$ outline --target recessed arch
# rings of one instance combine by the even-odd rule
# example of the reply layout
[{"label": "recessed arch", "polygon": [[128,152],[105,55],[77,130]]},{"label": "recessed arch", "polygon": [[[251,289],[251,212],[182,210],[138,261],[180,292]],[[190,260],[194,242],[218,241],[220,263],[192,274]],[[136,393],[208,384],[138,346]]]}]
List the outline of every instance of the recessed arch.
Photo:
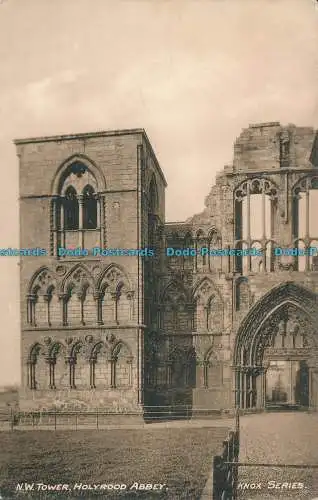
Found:
[{"label": "recessed arch", "polygon": [[[290,281],[281,284],[272,289],[261,298],[251,309],[241,324],[237,334],[234,348],[233,363],[235,378],[235,385],[236,405],[242,408],[264,407],[268,404],[303,404],[308,405],[316,390],[314,386],[309,386],[309,365],[317,363],[318,351],[318,304],[316,294],[295,282]],[[295,377],[300,375],[305,378],[298,379],[297,385]]]},{"label": "recessed arch", "polygon": [[83,285],[87,284],[92,287],[93,291],[95,288],[95,282],[94,278],[88,268],[84,264],[80,263],[72,267],[67,273],[61,282],[60,289],[61,293],[66,293],[66,289],[71,285],[75,286],[81,289]]},{"label": "recessed arch", "polygon": [[[131,283],[126,271],[124,267],[117,264],[112,263],[106,267],[100,274],[96,282],[97,289],[100,289],[104,287],[114,288],[114,292],[120,284],[120,286],[125,285],[129,291],[131,288]],[[114,283],[113,287],[110,286],[111,283]]]},{"label": "recessed arch", "polygon": [[212,294],[217,295],[217,296],[219,300],[223,305],[223,299],[219,291],[214,282],[211,278],[207,277],[203,277],[198,280],[194,285],[192,293],[193,298],[196,300],[199,298],[200,293],[205,296],[208,301],[211,296]]},{"label": "recessed arch", "polygon": [[[46,292],[53,284],[53,287],[56,282],[57,277],[54,271],[53,271],[47,266],[42,266],[36,270],[31,279],[29,283],[27,293],[30,294],[34,293],[34,287],[38,287],[38,289],[43,288]],[[36,283],[40,279],[43,283]]]},{"label": "recessed arch", "polygon": [[308,316],[313,325],[318,325],[318,304],[317,295],[301,285],[291,282],[286,282],[275,287],[262,297],[259,300],[251,309],[242,322],[236,336],[236,343],[234,353],[234,364],[240,364],[242,346],[246,345],[250,345],[255,336],[255,332],[259,332],[263,324],[269,319],[271,315],[283,305],[290,304],[296,307]]},{"label": "recessed arch", "polygon": [[100,168],[87,156],[83,154],[74,154],[61,163],[57,169],[52,181],[51,188],[51,193],[54,197],[60,194],[61,185],[64,181],[64,177],[67,173],[71,166],[77,163],[82,164],[92,173],[96,180],[98,187],[98,192],[106,190],[106,181],[104,176]]},{"label": "recessed arch", "polygon": [[152,215],[158,215],[159,207],[159,201],[158,188],[155,174],[153,173],[152,173],[149,184],[148,191],[148,213]]},{"label": "recessed arch", "polygon": [[128,356],[132,356],[132,353],[130,348],[126,343],[121,340],[120,341],[116,343],[114,347],[112,348],[111,355],[113,359],[116,359],[120,354],[122,352],[126,351],[126,355]]},{"label": "recessed arch", "polygon": [[190,298],[188,292],[184,286],[184,284],[180,281],[173,279],[165,286],[161,294],[161,302],[164,303],[168,301],[177,302],[181,300],[184,302],[188,302]]}]

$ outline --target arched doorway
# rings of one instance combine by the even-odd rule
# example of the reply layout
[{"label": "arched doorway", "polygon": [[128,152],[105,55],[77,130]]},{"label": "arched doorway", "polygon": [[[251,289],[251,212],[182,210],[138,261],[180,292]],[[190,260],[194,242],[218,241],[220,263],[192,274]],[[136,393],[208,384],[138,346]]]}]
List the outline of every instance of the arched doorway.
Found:
[{"label": "arched doorway", "polygon": [[318,399],[316,395],[318,390],[318,303],[316,294],[290,281],[273,289],[255,304],[241,324],[237,336],[234,354],[234,364],[235,402],[236,406],[244,409],[272,407],[294,408],[301,407],[318,407]]}]

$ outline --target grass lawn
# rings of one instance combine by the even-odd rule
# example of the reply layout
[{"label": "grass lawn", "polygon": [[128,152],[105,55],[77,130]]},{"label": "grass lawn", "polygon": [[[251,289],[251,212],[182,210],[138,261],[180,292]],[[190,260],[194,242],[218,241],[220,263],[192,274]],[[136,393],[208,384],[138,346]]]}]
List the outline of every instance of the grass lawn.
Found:
[{"label": "grass lawn", "polygon": [[[227,428],[152,428],[146,429],[55,431],[26,431],[0,432],[0,498],[5,499],[22,498],[26,499],[81,498],[107,498],[188,499],[199,499],[209,474],[213,455],[217,453],[223,440],[227,434]],[[26,492],[16,492],[17,483],[29,483],[60,484],[69,484],[69,490],[52,493],[38,491]],[[117,492],[109,490],[97,491],[73,491],[74,483],[97,484],[127,484],[127,489]],[[166,483],[166,488],[157,492],[129,490],[134,482],[143,483]]]}]

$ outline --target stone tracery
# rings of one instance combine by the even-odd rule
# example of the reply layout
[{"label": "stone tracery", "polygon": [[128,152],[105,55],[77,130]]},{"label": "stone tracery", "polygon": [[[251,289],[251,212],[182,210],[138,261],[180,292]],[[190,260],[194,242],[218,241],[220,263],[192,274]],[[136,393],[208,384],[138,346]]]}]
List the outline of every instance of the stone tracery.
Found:
[{"label": "stone tracery", "polygon": [[[313,294],[291,283],[286,283],[268,294],[255,305],[242,326],[237,339],[235,355],[235,366],[236,404],[244,408],[248,408],[254,405],[264,405],[265,391],[264,386],[267,369],[274,360],[285,360],[289,363],[308,361],[318,355],[317,330],[317,326],[311,314],[315,309],[316,298]],[[292,397],[292,388],[289,397]]]}]

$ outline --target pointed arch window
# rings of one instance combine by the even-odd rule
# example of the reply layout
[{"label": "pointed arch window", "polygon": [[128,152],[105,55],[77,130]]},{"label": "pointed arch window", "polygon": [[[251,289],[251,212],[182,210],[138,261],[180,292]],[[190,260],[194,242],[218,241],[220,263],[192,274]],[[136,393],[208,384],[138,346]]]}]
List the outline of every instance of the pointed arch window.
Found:
[{"label": "pointed arch window", "polygon": [[77,230],[79,227],[79,207],[76,190],[73,186],[69,186],[65,192],[64,205],[64,229],[69,230]]},{"label": "pointed arch window", "polygon": [[[274,237],[277,232],[278,189],[272,180],[263,178],[251,178],[242,182],[234,191],[235,231],[235,248],[239,251],[233,262],[235,271],[244,274],[255,271],[255,269],[271,272],[274,270],[274,256],[273,251]],[[247,250],[251,248],[255,248],[255,255],[251,256]],[[261,249],[261,253],[256,251]],[[259,257],[263,257],[264,262]]]},{"label": "pointed arch window", "polygon": [[86,185],[83,190],[82,195],[83,193],[83,229],[97,229],[97,201],[95,193],[93,187],[89,185]]}]

